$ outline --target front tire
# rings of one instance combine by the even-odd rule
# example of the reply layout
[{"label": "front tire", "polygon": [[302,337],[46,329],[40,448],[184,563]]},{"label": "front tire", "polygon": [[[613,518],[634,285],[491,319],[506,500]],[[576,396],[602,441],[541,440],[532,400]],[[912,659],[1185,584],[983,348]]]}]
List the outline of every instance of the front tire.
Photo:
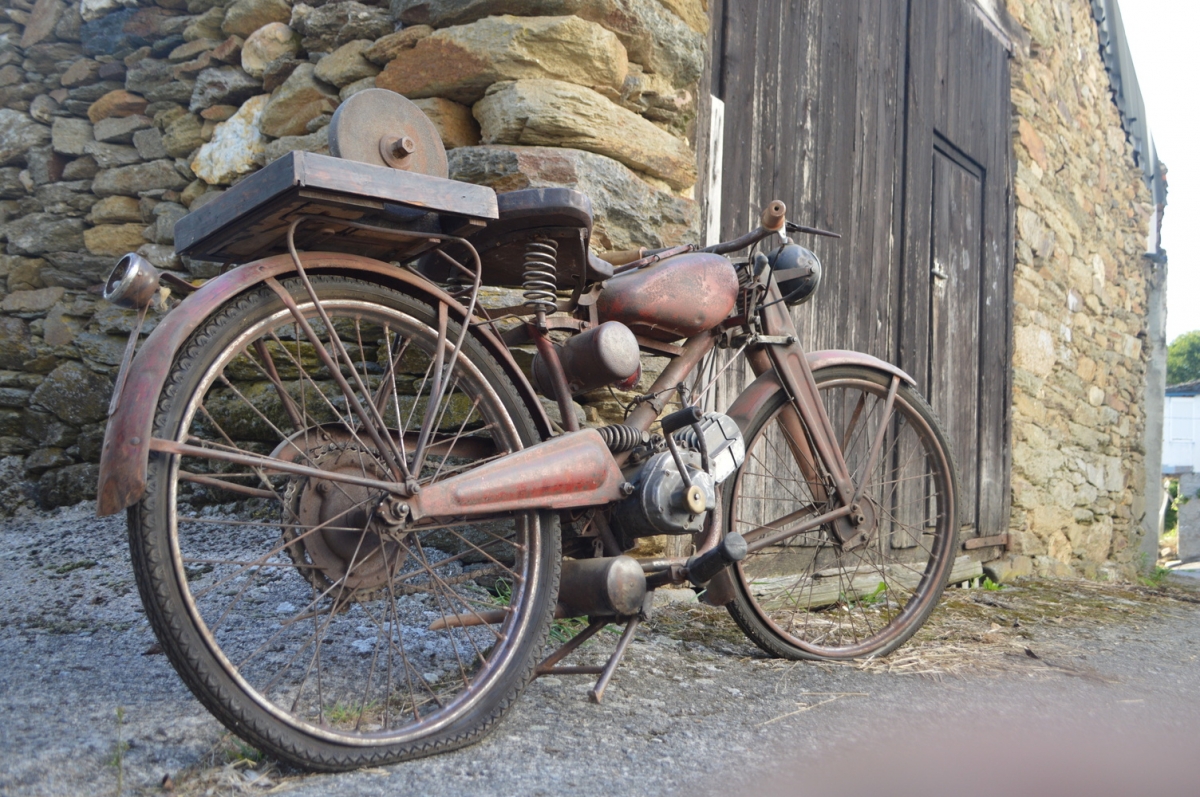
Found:
[{"label": "front tire", "polygon": [[[868,542],[858,549],[844,550],[830,524],[820,525],[754,552],[734,568],[735,599],[727,608],[742,630],[769,655],[793,659],[838,660],[887,655],[906,641],[928,618],[943,591],[957,550],[956,469],[944,434],[928,402],[905,384],[900,384],[882,450],[871,473],[863,472],[882,417],[892,375],[857,366],[823,369],[813,374],[855,486],[863,485],[863,511],[867,518]],[[747,444],[746,461],[725,489],[727,527],[753,540],[757,535],[775,534],[835,508],[822,465],[802,467],[795,452],[814,449],[806,430],[798,446],[786,414],[796,412],[782,390],[768,400],[742,433]]]},{"label": "front tire", "polygon": [[[459,523],[408,525],[385,519],[388,494],[366,481],[393,482],[396,456],[412,460],[423,419],[432,415],[424,465],[410,477],[425,485],[539,441],[532,418],[499,364],[469,335],[452,368],[444,353],[446,396],[437,402],[438,317],[433,308],[396,291],[350,278],[314,275],[311,283],[331,323],[325,325],[298,279],[282,281],[351,388],[341,388],[279,296],[265,285],[238,296],[207,320],[182,347],[158,401],[154,437],[205,448],[206,456],[151,454],[145,498],[129,510],[130,544],[141,597],[163,649],[189,688],[226,727],[260,749],[300,767],[333,771],[398,761],[461,747],[489,731],[531,680],[553,614],[561,553],[555,516],[532,514]],[[287,457],[314,470],[310,475],[285,474],[235,460],[235,455]],[[374,403],[387,450],[381,452],[351,405]],[[500,610],[505,618],[496,624],[455,625],[456,619]],[[447,339],[455,342],[459,329],[450,322]]]}]

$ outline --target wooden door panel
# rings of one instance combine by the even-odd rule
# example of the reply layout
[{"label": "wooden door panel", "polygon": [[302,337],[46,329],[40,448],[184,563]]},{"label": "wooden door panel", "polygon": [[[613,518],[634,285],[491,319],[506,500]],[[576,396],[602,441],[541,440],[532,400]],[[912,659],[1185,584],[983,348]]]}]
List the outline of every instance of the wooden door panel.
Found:
[{"label": "wooden door panel", "polygon": [[934,151],[931,212],[930,275],[931,318],[929,394],[927,398],[941,419],[958,462],[966,471],[960,474],[960,520],[973,523],[976,517],[977,491],[972,464],[978,461],[980,249],[985,179],[979,168],[945,146]]}]

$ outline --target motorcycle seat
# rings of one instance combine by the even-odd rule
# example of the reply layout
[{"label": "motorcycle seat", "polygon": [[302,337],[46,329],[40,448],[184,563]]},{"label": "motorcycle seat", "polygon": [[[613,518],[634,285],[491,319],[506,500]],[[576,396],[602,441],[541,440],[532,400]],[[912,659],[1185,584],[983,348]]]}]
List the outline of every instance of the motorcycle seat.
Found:
[{"label": "motorcycle seat", "polygon": [[[482,265],[482,284],[490,286],[522,286],[526,248],[531,241],[549,239],[557,243],[557,262],[556,283],[561,289],[571,289],[581,278],[587,283],[605,280],[612,276],[612,266],[587,254],[593,222],[591,201],[585,193],[571,188],[552,187],[525,189],[497,194],[499,217],[469,238],[479,253]],[[435,281],[447,282],[457,271],[440,257],[430,254],[422,257],[416,266],[419,272]],[[461,247],[449,246],[446,251],[470,269],[469,255]]]}]

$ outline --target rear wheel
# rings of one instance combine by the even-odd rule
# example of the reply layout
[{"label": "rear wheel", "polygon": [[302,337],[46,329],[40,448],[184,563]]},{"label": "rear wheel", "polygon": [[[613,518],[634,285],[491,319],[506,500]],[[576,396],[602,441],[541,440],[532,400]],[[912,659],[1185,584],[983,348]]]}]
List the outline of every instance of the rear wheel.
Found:
[{"label": "rear wheel", "polygon": [[[560,555],[555,519],[533,513],[460,522],[406,523],[390,483],[433,483],[538,441],[532,418],[500,366],[468,335],[459,357],[450,357],[459,329],[424,303],[377,285],[341,277],[313,276],[324,319],[296,279],[279,283],[304,316],[313,334],[306,333],[278,294],[264,285],[230,301],[195,333],[179,354],[159,400],[154,438],[191,446],[186,453],[152,453],[146,497],[130,510],[130,539],[141,596],[163,648],[190,689],[225,725],[252,744],[296,765],[331,771],[416,757],[467,744],[490,728],[531,679],[553,613]],[[281,460],[307,468],[298,474],[270,467]]]},{"label": "rear wheel", "polygon": [[[866,531],[867,543],[846,551],[831,523],[800,531],[749,555],[734,569],[735,599],[728,608],[737,623],[765,652],[786,658],[847,659],[886,654],[900,646],[925,622],[944,589],[954,559],[957,526],[955,469],[947,443],[930,406],[904,383],[899,386],[890,418],[883,417],[892,375],[849,365],[818,371],[814,376],[855,486],[862,485],[862,521],[854,531]],[[783,391],[768,401],[743,432],[747,445],[746,461],[724,490],[729,530],[741,533],[749,542],[796,527],[841,505],[830,499],[832,483],[822,466],[804,455],[815,447]],[[880,424],[886,424],[882,448],[870,473],[865,470]]]}]

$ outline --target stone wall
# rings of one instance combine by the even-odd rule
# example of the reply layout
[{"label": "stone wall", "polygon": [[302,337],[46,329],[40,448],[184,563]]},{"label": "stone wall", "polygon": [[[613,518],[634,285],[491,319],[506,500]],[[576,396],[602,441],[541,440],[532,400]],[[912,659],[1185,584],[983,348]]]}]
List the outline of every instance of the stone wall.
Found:
[{"label": "stone wall", "polygon": [[1015,165],[1014,376],[1012,419],[1013,466],[1010,568],[1056,575],[1133,576],[1144,508],[1144,415],[1146,296],[1145,253],[1152,201],[1126,138],[1100,55],[1096,26],[1088,0],[1007,0],[1008,11],[1028,34],[1028,46],[1018,47],[1012,66]]},{"label": "stone wall", "polygon": [[697,236],[698,212],[694,201],[696,88],[701,72],[708,24],[706,0],[390,0],[294,3],[289,0],[6,0],[0,17],[0,334],[0,512],[34,501],[49,507],[92,497],[111,383],[134,318],[99,299],[99,285],[117,257],[135,249],[161,268],[195,279],[211,276],[211,265],[180,259],[173,252],[173,223],[289,149],[327,151],[327,124],[338,103],[365,87],[382,86],[412,97],[433,120],[450,152],[451,176],[504,190],[553,185],[573,185],[590,194],[596,210],[595,247],[601,249],[659,245]]}]

